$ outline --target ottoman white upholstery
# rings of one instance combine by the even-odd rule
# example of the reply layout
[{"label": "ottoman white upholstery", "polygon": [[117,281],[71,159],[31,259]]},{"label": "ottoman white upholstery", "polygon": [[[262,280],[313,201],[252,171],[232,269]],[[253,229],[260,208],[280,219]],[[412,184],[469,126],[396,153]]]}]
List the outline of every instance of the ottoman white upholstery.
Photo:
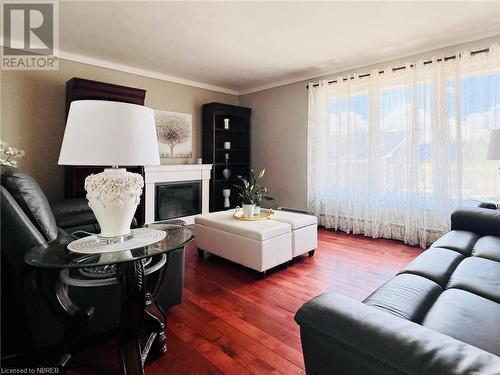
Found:
[{"label": "ottoman white upholstery", "polygon": [[196,216],[194,228],[195,236],[195,243],[198,248],[258,271],[263,272],[276,266],[287,262],[292,259],[292,235],[291,224],[285,222],[272,220],[260,221],[242,221],[232,218],[233,211],[223,211]]},{"label": "ottoman white upholstery", "polygon": [[307,252],[312,255],[317,246],[317,226],[318,222],[316,216],[280,210],[276,210],[274,214],[273,221],[281,221],[290,224],[292,228],[292,252],[294,258]]}]

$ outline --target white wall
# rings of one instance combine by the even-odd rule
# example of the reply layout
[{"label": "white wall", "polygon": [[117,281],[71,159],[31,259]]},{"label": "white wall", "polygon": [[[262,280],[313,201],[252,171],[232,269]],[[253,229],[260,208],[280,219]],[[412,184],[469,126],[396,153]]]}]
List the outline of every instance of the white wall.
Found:
[{"label": "white wall", "polygon": [[309,81],[316,81],[320,79],[332,79],[339,75],[346,75],[350,73],[365,73],[375,68],[400,65],[420,58],[426,59],[438,55],[453,55],[455,51],[467,48],[472,50],[485,48],[494,43],[500,43],[500,35],[495,37],[433,51],[418,55],[357,68],[346,72],[332,74],[313,79],[239,96],[240,105],[252,108],[252,168],[257,169],[266,168],[268,173],[264,181],[268,186],[272,195],[280,199],[273,202],[272,206],[284,206],[305,209],[307,197],[306,175],[307,171],[307,91],[306,86]]}]

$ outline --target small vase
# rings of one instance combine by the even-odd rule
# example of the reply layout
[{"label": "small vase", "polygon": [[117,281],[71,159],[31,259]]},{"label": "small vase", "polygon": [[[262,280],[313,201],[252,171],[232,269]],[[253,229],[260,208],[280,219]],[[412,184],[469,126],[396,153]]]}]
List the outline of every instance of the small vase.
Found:
[{"label": "small vase", "polygon": [[230,206],[230,202],[229,198],[231,193],[231,189],[223,189],[222,192],[222,194],[224,198],[224,202],[223,207],[225,208],[229,208]]},{"label": "small vase", "polygon": [[243,204],[243,216],[246,218],[250,218],[254,216],[255,205],[251,204]]},{"label": "small vase", "polygon": [[254,211],[254,216],[260,216],[261,208],[261,207],[256,205]]},{"label": "small vase", "polygon": [[229,180],[231,174],[230,170],[226,167],[222,172],[223,176],[225,180]]},{"label": "small vase", "polygon": [[227,130],[229,129],[229,120],[230,119],[226,118],[222,121],[224,121],[224,129]]}]

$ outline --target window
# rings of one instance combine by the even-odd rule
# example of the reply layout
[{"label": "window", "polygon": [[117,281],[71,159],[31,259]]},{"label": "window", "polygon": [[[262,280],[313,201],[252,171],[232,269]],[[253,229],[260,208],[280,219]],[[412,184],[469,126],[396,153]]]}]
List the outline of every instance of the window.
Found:
[{"label": "window", "polygon": [[369,77],[344,80],[340,78],[333,85],[323,82],[309,90],[308,157],[308,198],[309,210],[316,213],[323,225],[370,235],[402,239],[409,243],[424,245],[448,229],[450,212],[459,205],[472,204],[469,198],[474,195],[500,195],[500,176],[497,171],[498,163],[486,160],[486,152],[491,129],[500,128],[500,51],[493,46],[487,58],[467,58],[429,64],[417,63],[414,67],[395,72],[385,68],[386,73],[372,72]]}]

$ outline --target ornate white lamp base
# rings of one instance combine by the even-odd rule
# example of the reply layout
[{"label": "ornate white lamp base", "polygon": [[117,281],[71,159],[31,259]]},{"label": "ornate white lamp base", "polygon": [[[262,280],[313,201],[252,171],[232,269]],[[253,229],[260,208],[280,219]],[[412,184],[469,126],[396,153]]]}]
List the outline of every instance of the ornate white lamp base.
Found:
[{"label": "ornate white lamp base", "polygon": [[101,232],[98,236],[98,242],[107,244],[111,244],[126,241],[133,237],[130,227],[134,214],[139,203],[144,185],[143,177],[140,174],[128,172],[123,168],[109,168],[98,174],[93,174],[88,176],[85,181],[86,196],[90,207],[93,211],[101,228]]}]

